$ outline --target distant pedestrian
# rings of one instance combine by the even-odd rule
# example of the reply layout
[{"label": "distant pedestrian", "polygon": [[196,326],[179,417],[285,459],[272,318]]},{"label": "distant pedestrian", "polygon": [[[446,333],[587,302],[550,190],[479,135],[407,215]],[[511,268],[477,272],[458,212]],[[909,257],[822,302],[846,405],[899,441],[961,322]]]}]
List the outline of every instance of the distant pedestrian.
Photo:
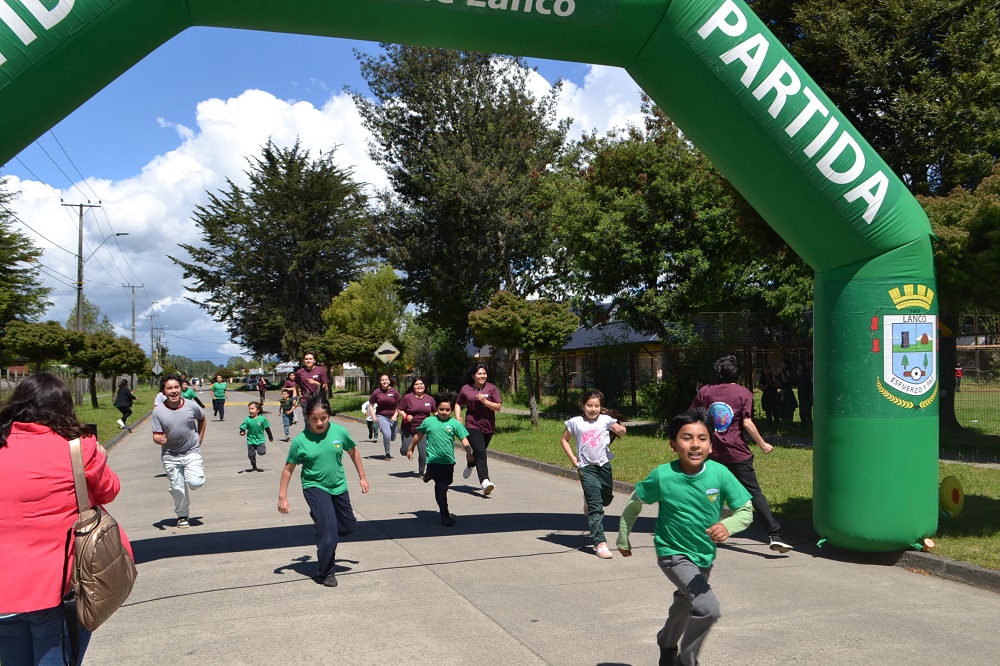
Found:
[{"label": "distant pedestrian", "polygon": [[798,404],[800,419],[804,425],[811,426],[812,422],[813,396],[813,376],[806,361],[800,359],[796,364],[796,372],[795,381],[798,393]]},{"label": "distant pedestrian", "polygon": [[596,389],[585,392],[580,403],[583,414],[566,421],[561,443],[563,449],[578,472],[585,500],[585,511],[597,555],[603,559],[611,559],[612,555],[606,541],[603,526],[605,512],[603,508],[613,501],[613,480],[610,445],[613,438],[626,435],[626,429],[613,416],[603,413],[603,393]]},{"label": "distant pedestrian", "polygon": [[[489,475],[487,451],[495,429],[495,417],[502,407],[500,393],[496,386],[487,382],[488,372],[487,367],[480,362],[470,367],[465,376],[465,383],[459,391],[455,407],[455,418],[464,424],[469,432],[469,442],[473,449],[474,461],[469,463],[463,473],[463,478],[469,479],[474,467],[477,473],[484,496],[489,496],[496,488]],[[464,422],[462,422],[462,406],[466,408]]]},{"label": "distant pedestrian", "polygon": [[273,443],[274,439],[270,429],[270,425],[267,419],[263,416],[260,403],[251,401],[248,405],[248,415],[240,426],[240,436],[246,436],[247,451],[251,466],[250,471],[262,472],[257,465],[257,455],[266,456],[266,445],[264,439],[265,433],[269,442]]},{"label": "distant pedestrian", "polygon": [[764,440],[753,421],[753,397],[749,390],[737,383],[740,376],[740,368],[736,356],[729,355],[719,358],[714,365],[716,382],[700,387],[690,407],[707,409],[712,418],[711,443],[711,459],[725,466],[737,479],[751,495],[755,516],[760,519],[769,537],[769,546],[772,551],[784,553],[792,548],[780,536],[780,525],[771,513],[769,504],[760,487],[753,465],[754,457],[743,436],[744,430],[760,448],[764,454],[770,454],[774,448]]},{"label": "distant pedestrian", "polygon": [[223,379],[222,374],[216,374],[214,383],[210,387],[213,394],[213,415],[218,416],[219,421],[224,421],[225,405],[228,389],[228,385]]},{"label": "distant pedestrian", "polygon": [[361,406],[361,411],[365,417],[368,430],[368,439],[373,442],[377,441],[378,426],[370,409],[370,403],[367,399]]},{"label": "distant pedestrian", "polygon": [[[654,536],[654,544],[659,566],[676,589],[665,624],[656,635],[660,665],[696,666],[697,657],[710,630],[721,614],[719,601],[708,581],[716,554],[716,544],[724,542],[732,534],[746,529],[752,522],[750,495],[725,467],[707,458],[713,447],[710,432],[714,422],[704,409],[694,408],[672,419],[667,428],[671,447],[677,455],[677,460],[656,467],[636,488],[622,512],[617,543],[618,551],[625,557],[631,556],[630,532],[644,504],[658,504],[658,514]],[[729,518],[720,519],[724,503],[734,512]]]},{"label": "distant pedestrian", "polygon": [[472,461],[472,450],[468,438],[468,432],[464,426],[452,417],[453,396],[447,393],[439,393],[434,399],[436,406],[435,415],[422,420],[406,451],[407,457],[412,461],[414,450],[423,449],[426,453],[426,467],[422,478],[425,482],[434,481],[435,500],[438,506],[442,525],[449,527],[455,525],[455,518],[450,513],[447,498],[447,490],[453,481],[455,464],[454,442],[459,439],[466,453],[467,461]]},{"label": "distant pedestrian", "polygon": [[189,528],[190,491],[201,487],[206,482],[201,448],[208,420],[198,405],[181,397],[180,378],[174,374],[167,374],[161,382],[161,392],[165,397],[164,402],[154,408],[152,416],[152,428],[153,442],[161,446],[161,460],[170,483],[170,493],[174,500],[178,528]]},{"label": "distant pedestrian", "polygon": [[[422,422],[437,410],[436,399],[425,392],[426,383],[420,378],[415,378],[408,389],[399,400],[397,410],[400,420],[401,455],[407,455],[410,444]],[[418,475],[423,476],[425,470],[426,456],[426,441],[421,438],[421,444],[418,448]]]},{"label": "distant pedestrian", "polygon": [[794,418],[794,414],[798,406],[798,403],[793,389],[795,378],[788,358],[782,360],[776,374],[775,378],[779,385],[779,414],[782,421],[791,424]]},{"label": "distant pedestrian", "polygon": [[121,412],[121,418],[116,421],[121,429],[127,429],[131,432],[126,423],[127,419],[132,413],[132,406],[137,398],[129,387],[129,380],[123,379],[119,382],[118,389],[113,404]]},{"label": "distant pedestrian", "polygon": [[961,392],[961,387],[962,380],[964,373],[964,371],[962,363],[958,363],[955,369],[955,388],[956,392]]},{"label": "distant pedestrian", "polygon": [[257,385],[257,389],[259,393],[260,399],[261,410],[263,413],[263,406],[265,402],[266,398],[267,382],[263,376],[258,378]]},{"label": "distant pedestrian", "polygon": [[390,449],[391,443],[396,439],[397,421],[397,408],[400,397],[398,390],[392,386],[391,379],[383,373],[380,378],[378,387],[369,395],[369,410],[376,422],[381,435],[384,451],[384,460],[388,461],[392,460]]},{"label": "distant pedestrian", "polygon": [[317,581],[327,586],[335,587],[337,583],[334,571],[335,557],[340,538],[354,532],[357,522],[351,505],[342,458],[345,453],[350,457],[359,474],[362,494],[369,491],[362,460],[353,441],[344,427],[330,422],[331,412],[329,401],[320,393],[316,393],[307,402],[304,413],[306,429],[294,438],[290,447],[280,481],[278,507],[279,513],[291,512],[286,492],[296,465],[302,465],[301,479],[303,494],[316,528],[318,572]]},{"label": "distant pedestrian", "polygon": [[778,390],[779,386],[770,367],[765,365],[762,370],[758,383],[762,394],[761,401],[761,406],[768,426],[773,426],[776,422],[780,420],[780,398]]},{"label": "distant pedestrian", "polygon": [[[298,391],[295,372],[289,372],[281,388],[289,390],[291,397],[298,403]],[[297,422],[293,411],[292,414],[292,426]]]},{"label": "distant pedestrian", "polygon": [[288,442],[290,438],[290,427],[294,422],[295,399],[289,389],[286,388],[281,390],[281,399],[279,404],[284,432],[284,441]]}]

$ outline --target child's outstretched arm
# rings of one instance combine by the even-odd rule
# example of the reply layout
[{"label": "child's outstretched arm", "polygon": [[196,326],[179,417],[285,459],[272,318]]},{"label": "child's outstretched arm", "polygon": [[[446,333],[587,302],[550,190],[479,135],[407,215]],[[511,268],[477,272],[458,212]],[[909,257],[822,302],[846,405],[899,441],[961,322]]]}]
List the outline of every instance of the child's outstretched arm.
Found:
[{"label": "child's outstretched arm", "polygon": [[617,548],[623,557],[627,557],[631,556],[631,547],[629,538],[631,530],[641,510],[644,503],[638,498],[634,491],[622,511],[619,528],[619,532],[616,544]]},{"label": "child's outstretched arm", "polygon": [[265,431],[268,437],[269,442],[273,443],[274,439],[274,438],[271,431],[269,427],[265,427]]},{"label": "child's outstretched arm", "polygon": [[349,456],[353,462],[359,474],[362,491],[363,494],[368,493],[369,489],[368,483],[366,477],[362,460],[357,448],[353,448],[348,451]]},{"label": "child's outstretched arm", "polygon": [[609,425],[609,429],[614,435],[618,437],[622,437],[626,435],[627,431],[626,427],[618,422],[614,422]]},{"label": "child's outstretched arm", "polygon": [[463,449],[466,454],[467,462],[471,463],[474,460],[472,448],[466,436],[461,439],[461,442]]},{"label": "child's outstretched arm", "polygon": [[564,451],[572,463],[573,467],[578,467],[578,461],[575,455],[574,455],[572,446],[570,442],[572,435],[568,429],[564,429],[561,439],[561,444]]},{"label": "child's outstretched arm", "polygon": [[286,514],[290,512],[290,509],[287,498],[287,489],[293,472],[296,465],[292,463],[286,463],[283,470],[279,485],[278,506],[279,512]]},{"label": "child's outstretched arm", "polygon": [[745,529],[751,525],[753,518],[752,502],[748,501],[745,505],[734,510],[733,515],[718,522],[709,527],[706,532],[713,541],[717,543],[722,543],[731,535]]},{"label": "child's outstretched arm", "polygon": [[413,458],[413,453],[423,435],[421,432],[415,433],[407,450],[407,458],[412,461]]}]

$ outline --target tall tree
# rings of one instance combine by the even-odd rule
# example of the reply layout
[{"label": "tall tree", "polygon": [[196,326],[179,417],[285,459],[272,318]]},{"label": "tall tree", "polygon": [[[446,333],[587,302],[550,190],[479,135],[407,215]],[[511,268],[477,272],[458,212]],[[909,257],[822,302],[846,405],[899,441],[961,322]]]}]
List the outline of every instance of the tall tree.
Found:
[{"label": "tall tree", "polygon": [[123,374],[141,373],[148,369],[149,362],[145,353],[138,345],[125,338],[103,331],[85,333],[79,346],[66,357],[68,363],[77,367],[81,376],[89,377],[91,404],[95,409],[99,407],[96,385],[96,375],[100,373],[108,377],[114,377]]},{"label": "tall tree", "polygon": [[569,310],[568,305],[550,302],[544,299],[530,300],[523,299],[509,292],[501,291],[493,295],[488,307],[469,313],[469,325],[476,340],[499,347],[519,349],[523,352],[523,359],[532,425],[538,427],[539,417],[531,367],[531,354],[559,350],[578,327],[580,319]]},{"label": "tall tree", "polygon": [[8,322],[17,319],[31,321],[41,316],[50,304],[47,299],[51,290],[40,285],[38,265],[44,251],[35,246],[28,237],[11,227],[15,219],[9,207],[15,195],[7,190],[6,179],[0,179],[0,337]]},{"label": "tall tree", "polygon": [[547,212],[556,230],[558,251],[556,261],[569,281],[569,290],[581,298],[612,299],[617,317],[639,330],[658,333],[663,339],[686,340],[691,334],[690,316],[701,311],[754,309],[761,320],[765,311],[775,312],[781,303],[768,301],[779,279],[796,283],[800,305],[784,315],[801,319],[802,306],[811,301],[811,281],[806,268],[749,208],[702,153],[693,147],[661,111],[647,101],[645,108],[645,128],[634,127],[604,137],[586,136],[564,167],[546,178],[551,207]]},{"label": "tall tree", "polygon": [[399,281],[390,265],[384,265],[376,271],[367,273],[356,282],[351,282],[344,291],[333,298],[323,315],[327,328],[321,347],[322,357],[328,362],[350,362],[371,372],[376,368],[375,352],[380,344],[387,340],[401,347],[401,336],[405,318],[405,305],[399,297]]},{"label": "tall tree", "polygon": [[537,219],[538,176],[554,161],[564,143],[569,123],[555,118],[558,85],[538,101],[528,89],[530,70],[521,59],[480,53],[383,44],[385,53],[377,57],[358,54],[362,75],[375,99],[354,91],[354,101],[374,140],[369,154],[386,170],[393,190],[380,195],[383,211],[376,221],[375,236],[391,264],[407,274],[400,291],[406,301],[423,307],[423,320],[461,340],[466,339],[468,311],[484,306],[494,292],[501,288],[521,295],[535,292],[548,273],[545,258],[550,233]]},{"label": "tall tree", "polygon": [[23,358],[32,365],[36,371],[42,370],[49,364],[66,360],[68,356],[81,348],[83,340],[82,335],[66,329],[56,321],[49,321],[42,323],[31,323],[18,320],[14,320],[7,325],[3,339],[3,345],[13,356]]},{"label": "tall tree", "polygon": [[[82,320],[84,333],[95,333],[100,332],[114,335],[114,330],[113,325],[109,318],[94,304],[84,296],[83,301],[83,316]],[[66,322],[65,327],[69,330],[76,330],[77,307],[74,303]]]},{"label": "tall tree", "polygon": [[284,149],[268,141],[259,157],[250,160],[249,187],[241,188],[228,179],[226,191],[209,195],[209,204],[197,207],[194,218],[201,229],[203,246],[180,244],[192,260],[171,259],[184,269],[184,277],[194,280],[193,290],[206,295],[205,301],[193,301],[225,324],[233,339],[256,356],[279,355],[298,357],[303,339],[323,333],[322,309],[357,275],[362,265],[361,234],[367,219],[366,197],[349,172],[334,163],[334,149],[314,159],[297,144]]},{"label": "tall tree", "polygon": [[754,9],[828,95],[852,121],[914,193],[944,196],[956,186],[973,188],[990,173],[1000,154],[1000,5],[994,0],[894,0],[873,3],[863,0],[747,0]]}]

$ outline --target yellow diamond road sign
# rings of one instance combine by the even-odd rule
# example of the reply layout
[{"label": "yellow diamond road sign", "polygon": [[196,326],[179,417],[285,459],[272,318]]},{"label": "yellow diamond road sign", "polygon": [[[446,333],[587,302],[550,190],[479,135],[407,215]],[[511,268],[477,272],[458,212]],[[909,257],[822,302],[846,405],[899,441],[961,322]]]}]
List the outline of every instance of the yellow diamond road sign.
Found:
[{"label": "yellow diamond road sign", "polygon": [[387,340],[378,346],[375,356],[387,364],[391,363],[399,355],[400,351]]}]

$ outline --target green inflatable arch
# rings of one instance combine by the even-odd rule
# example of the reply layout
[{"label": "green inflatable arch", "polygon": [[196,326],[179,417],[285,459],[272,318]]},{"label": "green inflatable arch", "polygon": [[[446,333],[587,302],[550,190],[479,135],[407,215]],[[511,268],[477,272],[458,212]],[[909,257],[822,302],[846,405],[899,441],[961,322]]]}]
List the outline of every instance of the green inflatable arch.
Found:
[{"label": "green inflatable arch", "polygon": [[614,65],[625,69],[815,271],[815,410],[814,527],[834,545],[861,551],[886,551],[916,546],[937,527],[937,305],[929,223],[919,206],[888,167],[741,0],[217,0],[0,0],[0,117],[5,122],[0,144],[1,164],[154,49],[189,26],[217,26],[425,45]]}]

